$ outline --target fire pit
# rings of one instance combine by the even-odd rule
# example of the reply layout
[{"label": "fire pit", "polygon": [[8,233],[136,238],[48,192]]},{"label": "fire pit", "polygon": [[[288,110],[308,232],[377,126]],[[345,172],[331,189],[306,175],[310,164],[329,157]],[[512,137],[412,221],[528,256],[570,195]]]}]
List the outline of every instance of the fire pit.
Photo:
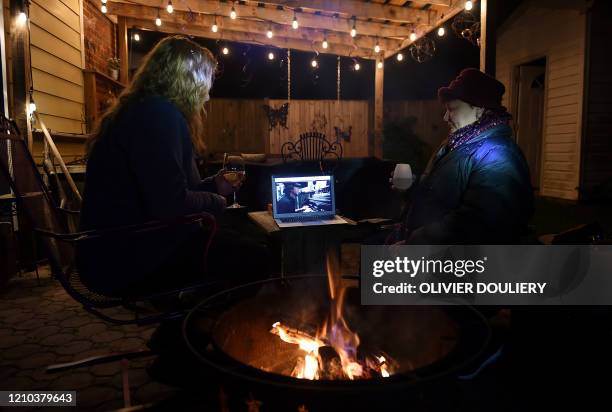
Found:
[{"label": "fire pit", "polygon": [[450,377],[475,360],[485,347],[490,337],[490,331],[485,319],[471,307],[359,306],[359,289],[339,289],[343,295],[328,298],[329,284],[325,276],[304,276],[258,282],[222,292],[203,301],[185,319],[183,330],[188,347],[206,367],[217,372],[228,385],[248,386],[248,392],[260,397],[301,399],[310,401],[316,398],[345,396],[357,404],[363,396],[372,396],[373,392],[406,395],[407,391],[428,383],[434,383]]}]

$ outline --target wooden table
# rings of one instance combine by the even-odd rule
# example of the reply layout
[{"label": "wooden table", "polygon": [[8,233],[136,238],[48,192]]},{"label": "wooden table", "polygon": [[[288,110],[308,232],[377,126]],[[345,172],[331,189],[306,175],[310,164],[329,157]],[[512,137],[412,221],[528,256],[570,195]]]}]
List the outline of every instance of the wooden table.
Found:
[{"label": "wooden table", "polygon": [[[252,212],[247,215],[261,229],[269,235],[273,243],[280,251],[280,263],[281,277],[308,274],[326,274],[326,257],[328,253],[334,253],[342,268],[346,268],[349,262],[342,262],[342,250],[342,242],[356,236],[364,226],[352,220],[344,217],[348,224],[341,224],[279,228],[271,214],[266,211]],[[353,249],[360,246],[353,243]]]}]

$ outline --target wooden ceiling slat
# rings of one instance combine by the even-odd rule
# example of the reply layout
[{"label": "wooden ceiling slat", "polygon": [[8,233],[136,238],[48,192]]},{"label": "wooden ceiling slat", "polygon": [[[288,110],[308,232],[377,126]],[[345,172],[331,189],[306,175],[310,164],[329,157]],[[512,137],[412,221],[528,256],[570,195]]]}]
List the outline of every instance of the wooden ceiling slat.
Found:
[{"label": "wooden ceiling slat", "polygon": [[[412,8],[407,8],[384,4],[354,0],[310,0],[306,1],[300,0],[272,0],[275,2],[291,8],[297,7],[314,10],[339,13],[349,17],[353,16],[366,18],[367,17],[384,20],[388,20],[400,22],[414,22],[428,18],[427,14],[420,10]],[[446,0],[434,0],[438,3],[442,2],[448,4]]]},{"label": "wooden ceiling slat", "polygon": [[[226,31],[214,33],[209,29],[167,22],[158,27],[150,19],[146,20],[140,19],[128,18],[127,21],[128,26],[146,30],[155,31],[172,34],[182,34],[190,36],[213,39],[260,45],[268,45],[269,39],[264,35],[252,33],[224,30]],[[330,43],[329,48],[325,50],[325,53],[350,57],[356,57],[366,59],[373,59],[371,50],[367,50],[351,46],[339,44]],[[313,46],[312,42],[303,40],[283,38],[279,36],[275,36],[275,41],[273,47],[284,49],[291,49],[315,53],[317,51]]]},{"label": "wooden ceiling slat", "polygon": [[[289,9],[278,10],[277,8],[265,7],[258,7],[255,3],[241,5],[236,3],[235,8],[239,18],[236,20],[247,19],[258,19],[268,22],[272,22],[285,25],[291,25],[294,15],[294,11]],[[296,13],[300,26],[318,29],[348,33],[351,29],[353,24],[352,19],[319,15],[315,15],[311,13]],[[178,11],[190,11],[201,13],[228,16],[232,7],[232,2],[221,2],[213,0],[184,0],[175,2],[174,9]],[[410,29],[399,25],[385,24],[375,22],[357,21],[358,34],[394,38],[404,38],[410,35]],[[160,9],[162,15],[167,14],[160,6],[161,0],[109,0],[108,4],[117,3],[123,3],[137,5],[144,5]],[[421,16],[433,19],[435,12],[414,10]]]}]

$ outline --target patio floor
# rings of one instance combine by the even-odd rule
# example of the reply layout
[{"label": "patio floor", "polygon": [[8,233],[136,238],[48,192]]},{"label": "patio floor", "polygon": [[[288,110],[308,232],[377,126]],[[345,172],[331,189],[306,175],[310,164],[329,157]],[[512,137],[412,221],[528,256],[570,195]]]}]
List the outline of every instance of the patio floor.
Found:
[{"label": "patio floor", "polygon": [[[77,390],[77,405],[79,410],[110,410],[123,407],[120,366],[118,362],[81,368],[70,371],[51,374],[45,372],[46,366],[108,353],[143,349],[154,327],[112,326],[85,312],[76,301],[70,298],[57,282],[50,278],[47,265],[39,269],[40,283],[33,272],[14,277],[5,290],[0,292],[0,389],[8,390]],[[133,405],[152,403],[169,397],[174,389],[150,380],[145,368],[150,359],[138,359],[130,362],[129,377]]]}]

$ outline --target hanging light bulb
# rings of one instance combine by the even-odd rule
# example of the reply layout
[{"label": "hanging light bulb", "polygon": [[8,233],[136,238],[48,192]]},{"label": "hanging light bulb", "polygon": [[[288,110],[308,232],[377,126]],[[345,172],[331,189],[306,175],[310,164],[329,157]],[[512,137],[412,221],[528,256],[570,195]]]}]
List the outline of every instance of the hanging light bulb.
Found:
[{"label": "hanging light bulb", "polygon": [[356,20],[353,16],[353,26],[350,32],[351,37],[356,37],[357,33],[356,26]]},{"label": "hanging light bulb", "polygon": [[32,115],[36,110],[36,105],[33,100],[29,103],[28,110],[28,115]]},{"label": "hanging light bulb", "polygon": [[103,14],[106,14],[108,10],[106,4],[102,4],[101,7],[101,9],[100,9]]},{"label": "hanging light bulb", "polygon": [[234,20],[237,18],[237,14],[234,6],[233,5],[230,13],[230,17],[233,21]]},{"label": "hanging light bulb", "polygon": [[384,62],[380,61],[377,63],[377,67],[378,69],[382,69],[383,67],[383,63]]},{"label": "hanging light bulb", "polygon": [[415,31],[413,29],[409,37],[411,41],[415,41],[417,37],[417,35]]},{"label": "hanging light bulb", "polygon": [[292,23],[292,28],[296,30],[298,29],[299,25],[295,12],[294,13],[294,17]]},{"label": "hanging light bulb", "polygon": [[318,65],[318,63],[316,59],[313,59],[311,62],[311,66],[314,68],[316,68]]},{"label": "hanging light bulb", "polygon": [[167,8],[166,9],[169,14],[172,14],[174,10],[173,7],[172,2],[173,1],[169,0],[167,6]]},{"label": "hanging light bulb", "polygon": [[323,39],[322,45],[323,49],[328,49],[329,46],[326,36],[324,36],[324,41]]},{"label": "hanging light bulb", "polygon": [[155,20],[155,25],[159,27],[160,26],[162,25],[162,21],[160,17],[158,16]]},{"label": "hanging light bulb", "polygon": [[135,33],[133,37],[134,40],[138,42],[139,40],[140,42],[140,35],[137,33]]},{"label": "hanging light bulb", "polygon": [[445,34],[445,28],[443,27],[439,27],[437,31],[437,35],[440,37],[443,37]]},{"label": "hanging light bulb", "polygon": [[101,0],[102,4],[107,4],[107,0]]},{"label": "hanging light bulb", "polygon": [[267,30],[266,36],[270,39],[274,36],[272,35],[274,35],[272,30],[271,27]]},{"label": "hanging light bulb", "polygon": [[473,6],[473,2],[470,0],[469,0],[465,2],[465,10],[469,11],[472,10]]},{"label": "hanging light bulb", "polygon": [[228,47],[223,47],[222,52],[223,55],[227,55],[229,54],[229,50]]},{"label": "hanging light bulb", "polygon": [[273,52],[269,52],[268,55],[268,59],[270,60],[274,60],[275,56]]},{"label": "hanging light bulb", "polygon": [[[25,12],[21,11],[18,15],[17,18],[17,22],[21,25],[25,24],[27,21],[27,16]],[[104,13],[106,12],[104,11],[103,11]],[[103,7],[105,7],[104,5]]]},{"label": "hanging light bulb", "polygon": [[215,33],[219,32],[218,31],[218,28],[216,14],[214,17],[214,22],[211,28],[211,31]]},{"label": "hanging light bulb", "polygon": [[398,61],[402,61],[403,59],[403,55],[402,53],[398,53],[396,57]]},{"label": "hanging light bulb", "polygon": [[377,41],[374,47],[374,51],[375,53],[379,53],[381,50],[378,40]]},{"label": "hanging light bulb", "polygon": [[360,69],[360,65],[357,61],[354,66],[355,71],[359,71]]}]

